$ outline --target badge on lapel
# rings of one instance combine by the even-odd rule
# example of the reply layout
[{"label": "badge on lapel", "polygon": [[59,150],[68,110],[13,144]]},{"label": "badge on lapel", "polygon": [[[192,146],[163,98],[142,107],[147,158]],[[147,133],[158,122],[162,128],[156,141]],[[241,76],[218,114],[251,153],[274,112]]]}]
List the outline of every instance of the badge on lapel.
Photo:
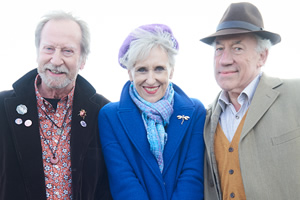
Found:
[{"label": "badge on lapel", "polygon": [[[16,108],[16,112],[21,115],[25,115],[28,111],[27,107],[25,106],[27,105],[19,104]],[[24,124],[26,127],[30,127],[32,125],[32,121],[28,119],[28,120],[25,121]],[[17,118],[16,120],[15,118],[15,124],[20,125],[24,122],[23,121],[21,118]]]},{"label": "badge on lapel", "polygon": [[87,124],[84,120],[87,115],[87,112],[83,109],[80,110],[78,115],[84,119],[80,121],[80,123],[82,127],[86,127],[87,125]]},{"label": "badge on lapel", "polygon": [[183,115],[178,115],[177,117],[178,119],[182,119],[181,125],[182,124],[183,124],[184,121],[189,119],[191,117]]},{"label": "badge on lapel", "polygon": [[17,113],[23,115],[27,113],[27,107],[25,105],[21,104],[17,106],[16,109]]}]

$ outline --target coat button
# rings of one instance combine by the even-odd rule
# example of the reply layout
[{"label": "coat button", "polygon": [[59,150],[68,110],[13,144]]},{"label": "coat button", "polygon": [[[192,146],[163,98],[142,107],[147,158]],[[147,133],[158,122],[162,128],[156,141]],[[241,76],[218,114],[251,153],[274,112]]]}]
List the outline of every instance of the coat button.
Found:
[{"label": "coat button", "polygon": [[229,152],[233,152],[234,150],[231,146],[228,150]]},{"label": "coat button", "polygon": [[236,195],[232,192],[230,195],[231,198],[234,198],[235,196]]},{"label": "coat button", "polygon": [[234,172],[234,170],[230,169],[229,172],[229,174],[233,174]]}]

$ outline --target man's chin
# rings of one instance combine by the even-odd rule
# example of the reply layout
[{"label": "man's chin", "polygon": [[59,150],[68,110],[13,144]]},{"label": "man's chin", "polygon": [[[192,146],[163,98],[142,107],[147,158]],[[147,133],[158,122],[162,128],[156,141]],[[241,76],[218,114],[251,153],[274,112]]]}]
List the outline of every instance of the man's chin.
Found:
[{"label": "man's chin", "polygon": [[43,82],[50,88],[55,89],[62,89],[68,86],[72,81],[70,80],[59,81],[57,80],[47,80]]}]

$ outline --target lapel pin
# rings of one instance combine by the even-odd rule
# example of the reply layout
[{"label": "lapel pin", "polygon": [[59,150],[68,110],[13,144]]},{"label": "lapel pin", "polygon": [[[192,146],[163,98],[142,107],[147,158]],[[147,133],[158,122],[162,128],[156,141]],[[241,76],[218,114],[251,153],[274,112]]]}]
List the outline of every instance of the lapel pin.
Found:
[{"label": "lapel pin", "polygon": [[178,119],[182,119],[181,125],[182,123],[183,125],[184,120],[187,120],[191,117],[183,115],[178,115],[177,117]]},{"label": "lapel pin", "polygon": [[18,105],[16,109],[17,113],[23,115],[27,113],[27,107],[25,105],[21,104],[19,105]]},{"label": "lapel pin", "polygon": [[80,121],[80,123],[82,127],[86,127],[87,125],[87,124],[84,120],[87,115],[86,113],[88,113],[83,109],[82,108],[79,112],[79,116],[83,118],[84,119]]},{"label": "lapel pin", "polygon": [[86,113],[87,113],[84,109],[81,109],[79,112],[79,116],[83,118],[84,120],[87,115]]},{"label": "lapel pin", "polygon": [[26,120],[24,123],[24,124],[26,127],[30,127],[32,125],[32,121],[30,120]]},{"label": "lapel pin", "polygon": [[17,118],[16,120],[15,118],[15,124],[19,125],[23,123],[22,119],[21,118]]},{"label": "lapel pin", "polygon": [[80,120],[80,123],[82,127],[86,127],[87,125],[87,123],[86,122],[82,120],[81,122]]}]

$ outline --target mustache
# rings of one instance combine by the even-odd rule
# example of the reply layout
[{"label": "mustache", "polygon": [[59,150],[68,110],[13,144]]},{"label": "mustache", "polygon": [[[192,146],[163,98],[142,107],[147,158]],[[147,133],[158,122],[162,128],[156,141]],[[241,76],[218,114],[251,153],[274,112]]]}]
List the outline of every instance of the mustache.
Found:
[{"label": "mustache", "polygon": [[48,70],[47,69],[51,71],[54,71],[60,73],[67,73],[68,75],[69,71],[65,65],[56,66],[52,64],[48,63],[49,64],[44,65],[44,70]]}]

